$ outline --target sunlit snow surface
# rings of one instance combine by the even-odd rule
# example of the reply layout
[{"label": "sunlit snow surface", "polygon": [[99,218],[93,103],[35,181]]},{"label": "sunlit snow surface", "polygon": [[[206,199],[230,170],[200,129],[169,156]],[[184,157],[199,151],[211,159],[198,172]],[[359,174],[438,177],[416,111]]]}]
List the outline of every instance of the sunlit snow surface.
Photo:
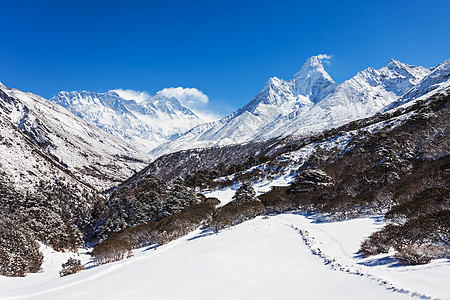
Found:
[{"label": "sunlit snow surface", "polygon": [[[0,277],[0,298],[23,299],[180,299],[398,299],[407,299],[414,295],[447,298],[450,293],[448,278],[450,264],[444,260],[437,260],[427,265],[414,267],[397,265],[390,256],[371,259],[370,263],[358,257],[356,252],[362,239],[384,225],[375,218],[365,218],[333,223],[316,223],[303,215],[283,214],[266,218],[259,217],[218,233],[198,230],[182,238],[157,248],[149,247],[134,250],[134,257],[110,264],[94,267],[85,253],[79,256],[89,269],[60,279],[58,272],[60,265],[70,254],[53,253],[47,248],[43,273],[30,274],[23,278]],[[309,247],[300,231],[308,233]],[[320,255],[312,254],[320,248]],[[335,261],[327,264],[327,259]]]}]

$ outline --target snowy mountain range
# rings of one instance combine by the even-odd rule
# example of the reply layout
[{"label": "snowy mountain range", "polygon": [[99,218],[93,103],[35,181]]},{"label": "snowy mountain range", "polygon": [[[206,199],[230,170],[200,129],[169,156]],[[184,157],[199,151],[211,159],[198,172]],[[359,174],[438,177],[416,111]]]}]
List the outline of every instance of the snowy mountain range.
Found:
[{"label": "snowy mountain range", "polygon": [[113,90],[105,93],[77,92],[61,92],[51,99],[87,121],[91,122],[115,135],[125,139],[154,158],[164,154],[186,149],[236,144],[255,140],[259,141],[282,136],[305,134],[331,128],[393,108],[431,92],[435,92],[447,86],[449,81],[449,59],[435,68],[413,66],[391,59],[386,66],[379,69],[368,68],[358,73],[350,79],[337,84],[325,70],[320,56],[311,56],[291,80],[284,80],[276,77],[270,78],[261,91],[246,105],[228,116],[216,121],[205,123],[176,99],[157,94],[143,101],[125,99]]},{"label": "snowy mountain range", "polygon": [[419,66],[413,66],[391,59],[386,66],[379,69],[369,68],[358,73],[350,79],[339,84],[335,83],[325,70],[319,56],[310,57],[298,73],[294,75],[293,79],[285,81],[276,77],[271,78],[253,100],[241,109],[217,121],[199,125],[172,141],[161,145],[150,152],[155,157],[169,152],[196,147],[205,147],[246,142],[252,140],[262,140],[275,137],[291,135],[299,135],[331,128],[344,124],[351,121],[370,116],[390,106],[394,107],[401,104],[417,98],[429,92],[436,92],[448,85],[449,77],[449,59],[435,68],[427,68]]},{"label": "snowy mountain range", "polygon": [[100,191],[115,185],[124,180],[142,168],[147,161],[146,154],[118,136],[115,136],[76,116],[66,109],[37,95],[10,88],[0,84],[0,149],[1,155],[0,160],[1,172],[18,187],[22,189],[33,189],[43,180],[67,182],[73,182],[76,186],[80,184]]},{"label": "snowy mountain range", "polygon": [[122,98],[119,94],[114,91],[109,91],[105,93],[81,92],[66,92],[62,91],[52,98],[50,100],[68,109],[75,114],[81,117],[87,121],[93,123],[115,135],[124,138],[142,150],[147,151],[155,147],[164,142],[171,140],[192,127],[204,122],[194,114],[191,110],[184,106],[175,97],[167,97],[159,94],[152,96],[145,100],[139,102],[135,100],[129,100]]},{"label": "snowy mountain range", "polygon": [[[16,182],[35,182],[54,168],[40,168],[41,163],[31,163],[34,159],[50,161],[67,171],[87,184],[100,188],[111,187],[127,178],[144,167],[148,159],[179,150],[241,143],[253,140],[260,141],[275,137],[304,134],[334,127],[390,109],[439,91],[450,86],[450,59],[434,68],[411,66],[392,59],[381,69],[368,68],[340,84],[335,83],[325,70],[320,57],[312,56],[292,79],[286,81],[275,77],[271,78],[253,100],[242,108],[218,121],[204,123],[190,110],[184,106],[175,98],[171,98],[158,94],[143,101],[127,100],[112,90],[106,93],[74,92],[61,92],[50,100],[1,85],[2,99],[1,106],[3,147],[1,165]],[[29,165],[36,165],[30,172],[21,172],[28,169]],[[35,143],[31,148],[28,138]]]},{"label": "snowy mountain range", "polygon": [[[449,87],[443,92],[395,111],[352,122],[356,126],[346,131],[345,126],[309,137],[286,138],[268,152],[260,153],[259,160],[271,153],[271,158],[251,165],[244,161],[229,168],[230,172],[218,168],[219,161],[207,157],[220,157],[221,148],[233,153],[240,151],[232,146],[200,150],[192,150],[169,154],[176,162],[163,161],[156,170],[164,171],[180,165],[186,168],[178,172],[178,184],[191,182],[203,186],[203,202],[186,207],[182,212],[154,221],[119,230],[118,220],[133,217],[147,218],[135,205],[142,202],[146,208],[162,200],[156,196],[162,185],[155,184],[154,169],[125,188],[102,206],[102,211],[116,212],[104,215],[109,221],[95,223],[101,226],[114,228],[114,233],[110,238],[88,250],[80,248],[77,252],[57,252],[47,246],[40,246],[45,258],[40,273],[15,280],[0,276],[0,297],[44,299],[83,298],[88,294],[102,297],[120,295],[141,298],[151,294],[161,298],[209,298],[230,299],[238,295],[248,298],[261,297],[297,299],[299,294],[321,299],[373,297],[383,299],[445,299],[450,290],[445,278],[450,269],[448,250],[448,169]],[[61,280],[58,273],[68,262],[76,258],[84,267]],[[122,251],[129,254],[98,265],[99,248],[107,254]],[[251,192],[249,201],[236,197],[246,184]],[[252,204],[265,205],[260,216],[252,215]],[[195,183],[184,176],[196,170],[199,181]],[[325,279],[310,287],[311,274]],[[430,258],[428,262],[415,262],[415,257]],[[264,283],[253,289],[255,278]],[[397,222],[393,216],[399,216],[408,221]],[[118,248],[128,242],[131,250]],[[174,277],[182,287],[173,288]],[[224,221],[222,230],[215,227]],[[209,205],[216,205],[215,209],[205,209]],[[123,287],[125,277],[127,286]]]}]

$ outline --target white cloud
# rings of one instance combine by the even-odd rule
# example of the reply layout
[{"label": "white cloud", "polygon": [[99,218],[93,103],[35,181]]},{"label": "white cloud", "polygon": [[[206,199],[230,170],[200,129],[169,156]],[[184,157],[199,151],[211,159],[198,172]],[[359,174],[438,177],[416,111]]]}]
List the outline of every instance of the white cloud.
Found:
[{"label": "white cloud", "polygon": [[317,55],[318,58],[322,60],[323,58],[323,60],[327,60],[331,59],[331,55],[325,54],[321,54]]},{"label": "white cloud", "polygon": [[326,54],[319,54],[318,56],[317,54],[317,58],[318,58],[324,63],[328,64],[330,63],[329,61],[332,57],[332,55]]},{"label": "white cloud", "polygon": [[[219,119],[223,116],[223,113],[210,108],[209,97],[201,91],[195,88],[171,87],[157,92],[156,94],[167,97],[174,97],[191,110],[201,119],[208,122]],[[138,91],[130,89],[115,89],[111,91],[115,91],[121,98],[128,100],[135,100],[138,104],[152,97],[147,91]]]},{"label": "white cloud", "polygon": [[174,97],[178,100],[185,106],[194,112],[198,117],[207,122],[219,119],[222,117],[222,114],[210,109],[209,104],[209,97],[200,90],[193,88],[173,87],[169,87],[157,92],[157,95],[160,95],[168,97]]},{"label": "white cloud", "polygon": [[142,102],[149,99],[151,97],[147,92],[143,91],[138,91],[130,89],[125,89],[127,90],[121,89],[114,89],[116,90],[111,90],[117,93],[120,97],[126,100],[134,100],[138,103]]},{"label": "white cloud", "polygon": [[157,92],[157,94],[162,95],[168,97],[174,97],[180,101],[183,104],[190,108],[193,107],[200,106],[208,104],[209,100],[208,96],[201,91],[195,88],[172,87],[168,88],[164,88],[163,90]]}]

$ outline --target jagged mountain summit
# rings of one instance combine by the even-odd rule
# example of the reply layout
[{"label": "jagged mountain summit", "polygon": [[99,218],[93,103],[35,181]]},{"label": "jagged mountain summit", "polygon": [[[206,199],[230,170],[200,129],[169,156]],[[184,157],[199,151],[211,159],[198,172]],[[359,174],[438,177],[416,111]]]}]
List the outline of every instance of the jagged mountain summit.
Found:
[{"label": "jagged mountain summit", "polygon": [[331,77],[325,70],[321,60],[318,56],[314,56],[309,58],[298,73],[295,74],[293,80],[295,87],[295,94],[309,96],[309,98],[313,103],[317,102],[327,95],[336,85],[334,81]]},{"label": "jagged mountain summit", "polygon": [[[427,68],[419,66],[413,66],[391,59],[386,66],[379,69],[369,68],[358,73],[350,79],[337,85],[325,70],[320,56],[313,56],[307,60],[298,73],[291,79],[286,81],[275,77],[271,78],[257,95],[244,107],[218,121],[202,124],[185,133],[173,141],[163,144],[150,152],[153,156],[157,156],[174,151],[196,147],[205,147],[246,142],[252,140],[262,140],[282,136],[312,132],[335,127],[354,120],[370,116],[380,111],[402,98],[404,103],[414,99],[424,93],[409,94],[416,88],[429,91],[441,89],[439,84],[448,80],[448,76],[442,75],[446,67]],[[436,75],[436,70],[440,70],[440,75]]]},{"label": "jagged mountain summit", "polygon": [[317,56],[313,56],[306,62],[298,73],[294,75],[293,79],[286,81],[276,77],[270,78],[264,87],[257,95],[254,99],[240,110],[241,113],[248,112],[259,118],[264,123],[272,120],[279,115],[288,113],[295,109],[304,109],[309,107],[320,100],[329,93],[336,85],[328,73],[324,69],[321,61]]},{"label": "jagged mountain summit", "polygon": [[129,100],[122,98],[119,94],[114,91],[109,91],[105,93],[81,92],[68,92],[62,91],[52,98],[50,100],[68,109],[75,114],[92,123],[108,131],[113,134],[124,138],[131,142],[142,150],[147,151],[155,147],[164,142],[174,139],[182,133],[204,122],[189,109],[181,104],[175,97],[167,97],[158,94],[150,97],[143,101]]},{"label": "jagged mountain summit", "polygon": [[101,191],[117,184],[132,175],[139,170],[147,163],[146,154],[119,137],[115,136],[76,116],[66,109],[37,95],[10,88],[0,84],[0,165],[1,169],[0,177],[4,176],[18,188],[28,190],[37,188],[42,180],[83,186],[94,190]]}]

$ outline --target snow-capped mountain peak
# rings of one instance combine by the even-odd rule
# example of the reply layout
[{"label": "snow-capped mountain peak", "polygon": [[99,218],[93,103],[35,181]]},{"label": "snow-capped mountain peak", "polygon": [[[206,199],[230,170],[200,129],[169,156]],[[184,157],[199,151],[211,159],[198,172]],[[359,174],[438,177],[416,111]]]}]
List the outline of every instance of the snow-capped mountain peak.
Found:
[{"label": "snow-capped mountain peak", "polygon": [[302,77],[306,77],[310,76],[315,73],[320,73],[325,77],[327,77],[331,82],[332,80],[330,76],[325,70],[322,61],[319,57],[320,56],[312,56],[306,61],[302,67],[299,72],[298,72],[294,75],[294,79]]},{"label": "snow-capped mountain peak", "polygon": [[425,95],[429,93],[435,93],[450,86],[450,58],[434,68],[425,69],[428,71],[426,75],[417,80],[417,83],[400,98],[396,101],[389,105],[384,109],[385,111],[401,105],[410,101],[416,99]]},{"label": "snow-capped mountain peak", "polygon": [[325,70],[322,63],[321,59],[317,56],[313,56],[308,59],[299,72],[295,74],[293,80],[295,94],[299,95],[308,96],[311,101],[316,102],[320,100],[330,92],[335,85],[334,81],[331,77]]},{"label": "snow-capped mountain peak", "polygon": [[181,103],[177,98],[173,97],[168,97],[161,95],[157,94],[140,103],[143,106],[150,107],[157,111],[164,112],[172,116],[179,116],[177,117],[188,116],[194,118],[198,118],[198,116],[192,111]]},{"label": "snow-capped mountain peak", "polygon": [[388,62],[386,66],[387,68],[392,69],[404,69],[410,67],[409,65],[401,62],[393,58],[391,58]]},{"label": "snow-capped mountain peak", "polygon": [[[263,88],[251,102],[242,109],[258,115],[269,114],[268,109],[264,109],[268,105],[273,106],[278,113],[282,113],[288,110],[309,105],[320,100],[330,92],[335,85],[335,83],[328,73],[324,69],[321,59],[317,56],[313,56],[308,59],[299,72],[297,72],[291,80],[284,80],[274,77],[269,79]],[[269,113],[273,117],[274,113]],[[266,111],[264,114],[262,110]]]},{"label": "snow-capped mountain peak", "polygon": [[420,66],[415,66],[406,64],[392,58],[391,58],[385,68],[392,71],[396,73],[396,75],[404,77],[409,79],[409,80],[412,84],[416,84],[423,78],[431,73],[432,69],[433,68],[427,68]]},{"label": "snow-capped mountain peak", "polygon": [[282,106],[286,103],[288,98],[292,98],[292,84],[276,77],[271,77],[267,82],[263,88],[248,105],[244,107],[244,109],[253,113],[258,108],[256,107],[262,104],[265,105],[269,105]]}]

